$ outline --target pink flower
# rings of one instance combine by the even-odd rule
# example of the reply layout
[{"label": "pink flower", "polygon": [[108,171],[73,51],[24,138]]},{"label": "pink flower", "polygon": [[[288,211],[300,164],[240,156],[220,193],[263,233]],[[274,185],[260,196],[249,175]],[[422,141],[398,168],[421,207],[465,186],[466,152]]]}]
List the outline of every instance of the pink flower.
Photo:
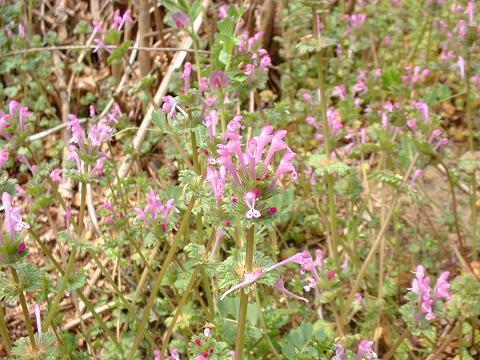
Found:
[{"label": "pink flower", "polygon": [[229,5],[226,3],[225,3],[221,5],[218,10],[218,15],[219,19],[223,19],[227,17],[228,15],[227,10]]},{"label": "pink flower", "polygon": [[244,197],[245,202],[247,205],[249,209],[245,215],[247,219],[257,218],[261,217],[261,213],[257,210],[255,209],[256,197],[255,193],[251,192],[247,192]]},{"label": "pink flower", "polygon": [[373,351],[373,341],[365,340],[361,340],[356,354],[355,360],[369,359],[376,358],[376,354]]},{"label": "pink flower", "polygon": [[10,239],[15,240],[15,233],[20,231],[23,229],[29,229],[30,227],[28,223],[22,221],[22,216],[20,212],[21,211],[20,207],[12,205],[12,198],[10,194],[5,191],[2,195],[2,202],[4,213],[4,220],[3,225],[4,229],[9,235]]},{"label": "pink flower", "polygon": [[209,82],[212,87],[221,88],[225,88],[227,87],[229,83],[227,75],[222,71],[216,70],[211,73],[209,78]]},{"label": "pink flower", "polygon": [[96,45],[96,46],[93,51],[93,53],[95,53],[102,49],[109,53],[112,53],[112,49],[106,46],[102,39],[98,39],[100,38],[96,38],[93,40]]},{"label": "pink flower", "polygon": [[23,39],[26,36],[24,27],[23,23],[20,22],[18,26],[18,33],[19,37]]},{"label": "pink flower", "polygon": [[98,159],[97,160],[95,166],[92,170],[93,173],[98,177],[102,177],[103,175],[103,167],[105,163],[105,161],[109,158],[105,155],[103,155]]},{"label": "pink flower", "polygon": [[33,176],[36,172],[36,167],[35,165],[31,165],[27,158],[23,155],[17,155],[17,160],[23,164],[29,169]]},{"label": "pink flower", "polygon": [[412,186],[415,185],[416,182],[418,178],[422,176],[424,173],[423,169],[417,169],[414,173],[410,182],[411,187]]},{"label": "pink flower", "polygon": [[54,169],[50,174],[50,177],[54,183],[59,184],[61,184],[63,181],[62,177],[61,177],[63,170],[62,168],[56,168],[58,169]]},{"label": "pink flower", "polygon": [[301,270],[304,271],[310,271],[313,263],[311,255],[308,251],[304,251],[296,254],[291,257],[277,263],[265,269],[265,272],[269,272],[287,264],[294,263],[298,264],[301,266]]},{"label": "pink flower", "polygon": [[418,101],[413,103],[413,107],[417,109],[421,112],[423,119],[423,120],[425,123],[429,122],[429,109],[427,104],[421,101]]},{"label": "pink flower", "polygon": [[181,12],[178,12],[172,16],[173,21],[174,21],[177,28],[179,29],[183,29],[187,26],[189,22],[189,18],[188,17],[185,13]]},{"label": "pink flower", "polygon": [[226,175],[226,170],[223,166],[218,170],[207,166],[207,172],[206,181],[210,183],[213,193],[216,199],[216,203],[217,207],[221,207],[221,202],[223,198],[224,192],[224,187]]},{"label": "pink flower", "polygon": [[180,77],[184,82],[184,89],[182,89],[186,91],[190,88],[190,77],[192,69],[192,66],[190,62],[186,62],[184,66],[184,69]]},{"label": "pink flower", "polygon": [[37,304],[35,304],[34,307],[34,311],[36,320],[37,330],[38,335],[41,335],[42,333],[41,316],[40,310],[40,306]]},{"label": "pink flower", "polygon": [[84,131],[80,125],[80,124],[77,117],[73,114],[69,114],[68,117],[68,127],[71,132],[72,132],[72,136],[70,140],[70,144],[71,143],[77,144],[82,150],[85,138],[85,134]]},{"label": "pink flower", "polygon": [[152,189],[150,189],[147,195],[146,204],[143,210],[140,208],[135,208],[136,213],[138,218],[143,221],[148,225],[150,225],[151,221],[156,222],[161,221],[161,225],[164,230],[166,230],[167,224],[173,211],[179,212],[174,206],[174,199],[169,199],[164,205],[161,201],[156,192]]},{"label": "pink flower", "polygon": [[434,150],[438,150],[441,146],[447,145],[449,141],[448,138],[443,138],[441,139],[440,139],[434,147]]},{"label": "pink flower", "polygon": [[414,119],[410,119],[407,121],[407,125],[411,130],[415,135],[416,129],[416,121]]},{"label": "pink flower", "polygon": [[224,229],[221,229],[217,231],[215,236],[215,240],[210,253],[211,255],[215,254],[215,253],[219,246],[221,241],[227,234]]},{"label": "pink flower", "polygon": [[[166,360],[180,360],[179,352],[177,348],[175,348],[171,350],[170,356],[167,357]],[[158,359],[156,358],[153,360],[160,360],[160,351],[156,350],[158,351]]]},{"label": "pink flower", "polygon": [[448,289],[450,288],[450,284],[448,282],[449,271],[440,274],[439,278],[437,280],[434,290],[434,297],[436,300],[445,299],[449,301],[452,299],[451,295],[449,294]]},{"label": "pink flower", "polygon": [[169,114],[172,119],[176,119],[176,105],[177,105],[176,101],[172,96],[168,95],[162,97],[163,102],[162,109],[163,114]]},{"label": "pink flower", "polygon": [[463,57],[461,56],[459,56],[458,59],[458,61],[456,65],[458,67],[460,75],[460,76],[463,80],[465,77],[465,62]]},{"label": "pink flower", "polygon": [[466,9],[465,14],[467,14],[469,19],[469,25],[473,25],[475,24],[474,13],[475,2],[474,0],[470,0],[468,1]]},{"label": "pink flower", "polygon": [[217,110],[211,110],[209,114],[205,117],[204,121],[204,125],[208,127],[210,140],[212,142],[214,141],[216,133],[216,127],[218,119],[218,115]]},{"label": "pink flower", "polygon": [[1,171],[7,162],[9,157],[9,152],[7,151],[0,151],[0,169]]},{"label": "pink flower", "polygon": [[279,291],[283,294],[287,296],[292,297],[298,300],[303,301],[308,303],[309,301],[305,298],[295,294],[285,288],[283,278],[280,277],[274,286],[275,289]]},{"label": "pink flower", "polygon": [[332,96],[334,96],[338,97],[342,100],[345,99],[346,95],[346,89],[344,85],[337,85],[339,86],[335,86],[333,92],[332,91]]},{"label": "pink flower", "polygon": [[435,129],[435,131],[434,129],[428,139],[428,142],[432,143],[434,139],[438,138],[437,137],[441,135],[441,130],[439,129]]},{"label": "pink flower", "polygon": [[120,14],[120,10],[117,9],[114,13],[114,19],[111,28],[117,31],[121,31],[125,23],[133,24],[133,20],[131,17],[131,10],[127,9],[123,15],[122,17]]},{"label": "pink flower", "polygon": [[93,20],[93,24],[94,28],[93,30],[94,34],[98,34],[100,35],[104,34],[105,30],[104,30],[102,25],[101,22],[99,22],[95,20]]},{"label": "pink flower", "polygon": [[338,343],[334,346],[336,346],[336,351],[335,356],[330,360],[346,360],[345,349],[345,348],[342,344]]},{"label": "pink flower", "polygon": [[244,281],[232,287],[223,294],[220,298],[220,300],[222,300],[229,294],[235,291],[249,286],[253,284],[263,277],[265,273],[264,270],[260,269],[261,270],[258,270],[254,273],[245,273]]}]

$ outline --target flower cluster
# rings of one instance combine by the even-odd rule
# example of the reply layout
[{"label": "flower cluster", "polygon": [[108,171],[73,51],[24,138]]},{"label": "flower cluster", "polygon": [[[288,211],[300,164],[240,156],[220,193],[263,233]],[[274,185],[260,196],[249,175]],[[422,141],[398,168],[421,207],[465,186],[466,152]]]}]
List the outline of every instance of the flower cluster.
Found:
[{"label": "flower cluster", "polygon": [[164,205],[154,189],[150,189],[147,195],[146,204],[144,209],[138,208],[134,208],[137,214],[137,218],[143,221],[148,225],[153,225],[159,222],[162,230],[166,231],[171,214],[175,211],[178,212],[178,211],[174,206],[174,199],[169,199]]},{"label": "flower cluster", "polygon": [[409,290],[417,295],[417,311],[415,317],[417,321],[421,319],[431,320],[435,318],[434,309],[434,305],[441,300],[451,300],[451,296],[448,291],[450,287],[448,280],[449,272],[442,272],[440,275],[432,292],[430,285],[430,277],[426,275],[425,269],[422,265],[418,265],[415,272],[416,277],[413,279],[411,287]]},{"label": "flower cluster", "polygon": [[[121,113],[120,108],[115,104],[110,112],[106,117],[102,117],[97,123],[90,125],[86,135],[76,115],[72,114],[68,114],[68,128],[71,133],[70,143],[69,147],[70,151],[70,159],[75,161],[78,171],[82,171],[81,159],[79,153],[87,154],[96,157],[95,167],[91,170],[93,175],[99,177],[103,176],[103,166],[108,158],[106,154],[102,152],[102,146],[111,140],[111,135],[113,131],[111,124],[117,122],[118,117]],[[95,112],[93,106],[90,109],[90,119],[95,119]]]},{"label": "flower cluster", "polygon": [[[94,27],[93,32],[94,38],[93,40],[96,46],[93,52],[97,52],[101,49],[105,50],[106,52],[111,53],[112,49],[105,45],[104,40],[104,36],[106,32],[102,24],[94,19],[93,24]],[[116,31],[121,31],[126,23],[131,24],[134,22],[131,16],[131,10],[129,9],[126,10],[123,15],[120,14],[120,10],[117,9],[114,13],[114,17],[110,29]]]},{"label": "flower cluster", "polygon": [[[268,206],[267,200],[271,197],[276,186],[284,174],[290,174],[291,180],[296,180],[297,173],[292,163],[295,154],[283,140],[288,131],[283,130],[273,131],[273,127],[269,125],[263,127],[259,135],[253,137],[242,147],[240,131],[242,127],[240,123],[242,117],[236,116],[229,123],[223,138],[227,141],[217,145],[218,158],[210,158],[207,170],[207,180],[210,184],[218,206],[222,203],[225,192],[225,185],[230,178],[233,183],[234,195],[231,199],[231,204],[247,219],[254,220],[262,217],[274,215],[278,209]],[[278,166],[272,165],[275,155],[284,152]]]},{"label": "flower cluster", "polygon": [[239,53],[243,55],[247,55],[251,58],[251,62],[245,65],[244,72],[247,76],[250,82],[254,79],[262,76],[271,65],[271,59],[267,51],[263,48],[257,47],[263,36],[263,32],[258,32],[253,36],[249,38],[247,31],[240,36],[238,48]]},{"label": "flower cluster", "polygon": [[9,113],[6,114],[0,113],[0,136],[4,137],[8,141],[12,140],[13,136],[7,129],[12,127],[12,125],[18,125],[19,132],[24,132],[26,123],[25,124],[26,119],[32,116],[34,114],[26,107],[14,100],[9,101]]},{"label": "flower cluster", "polygon": [[[30,225],[22,220],[21,207],[13,205],[12,197],[9,193],[5,192],[2,195],[2,206],[4,213],[3,224],[3,228],[0,234],[0,261],[4,261],[8,262],[20,255],[21,256],[26,252],[27,248],[25,243],[17,238],[17,234],[21,232],[24,229],[29,229]],[[3,239],[5,234],[7,235],[7,239]]]}]

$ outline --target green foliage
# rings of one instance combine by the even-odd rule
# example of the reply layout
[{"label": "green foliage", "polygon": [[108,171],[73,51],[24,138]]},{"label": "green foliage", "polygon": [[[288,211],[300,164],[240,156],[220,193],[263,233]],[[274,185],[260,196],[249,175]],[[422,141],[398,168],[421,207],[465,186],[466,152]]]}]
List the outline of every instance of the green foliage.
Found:
[{"label": "green foliage", "polygon": [[0,272],[0,299],[8,303],[14,302],[18,300],[18,296],[24,291],[28,292],[32,292],[40,288],[42,272],[32,264],[28,263],[18,263],[14,265],[18,278],[18,283],[14,280],[13,276],[10,272],[4,271]]},{"label": "green foliage", "polygon": [[44,333],[40,335],[38,334],[35,335],[35,339],[37,346],[37,351],[32,350],[28,337],[21,338],[15,342],[11,352],[12,359],[25,360],[54,360],[58,359],[59,352],[56,346],[56,338],[54,334],[48,333]]},{"label": "green foliage", "polygon": [[345,163],[341,161],[330,159],[332,160],[328,160],[324,154],[320,155],[312,155],[309,159],[307,164],[311,166],[315,169],[315,173],[320,176],[331,175],[333,176],[344,177],[351,173],[352,169]]},{"label": "green foliage", "polygon": [[453,296],[452,297],[452,301],[448,302],[448,308],[452,317],[462,316],[463,319],[475,318],[480,315],[480,304],[478,300],[480,297],[480,283],[477,278],[470,274],[464,274],[454,279],[451,283]]},{"label": "green foliage", "polygon": [[297,49],[300,55],[303,55],[311,53],[317,53],[326,48],[336,45],[336,40],[324,36],[318,37],[312,36],[314,35],[310,35],[303,38],[296,46]]},{"label": "green foliage", "polygon": [[[238,284],[244,280],[244,275],[246,271],[245,266],[245,253],[243,251],[237,255],[228,257],[226,260],[216,266],[215,273],[218,277],[218,286],[223,289],[225,288],[229,288]],[[269,267],[274,264],[270,257],[267,256],[261,252],[256,251],[254,255],[253,268],[253,273],[257,270]],[[270,287],[274,285],[278,277],[278,271],[276,270],[267,273],[256,282],[256,284],[262,284]],[[249,286],[243,289],[247,292],[253,291],[255,284]]]}]

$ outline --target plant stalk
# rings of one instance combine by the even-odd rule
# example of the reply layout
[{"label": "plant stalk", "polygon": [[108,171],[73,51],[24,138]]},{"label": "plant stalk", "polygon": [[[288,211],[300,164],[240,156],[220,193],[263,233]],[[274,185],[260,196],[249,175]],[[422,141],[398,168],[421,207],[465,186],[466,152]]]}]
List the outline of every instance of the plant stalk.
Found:
[{"label": "plant stalk", "polygon": [[9,353],[11,349],[11,342],[10,337],[5,319],[5,313],[4,309],[2,305],[0,305],[0,335],[1,335],[7,351],[7,353]]},{"label": "plant stalk", "polygon": [[153,304],[158,292],[160,289],[163,278],[175,256],[181,236],[186,228],[187,220],[190,215],[196,200],[195,194],[191,199],[188,207],[184,214],[179,228],[175,236],[175,237],[160,271],[156,277],[153,289],[147,301],[142,318],[137,328],[135,338],[130,351],[127,356],[127,360],[132,360],[134,357],[144,333],[149,314],[153,307]]},{"label": "plant stalk", "polygon": [[[237,338],[235,350],[236,354],[236,360],[243,360],[243,355],[245,336],[246,322],[248,303],[248,295],[243,289],[240,296],[240,303],[238,319],[237,334]],[[247,229],[246,240],[245,272],[252,272],[253,270],[254,245],[254,226],[252,225]]]},{"label": "plant stalk", "polygon": [[[20,289],[19,299],[24,317],[28,334],[30,341],[31,347],[35,352],[37,348],[34,333],[33,328],[28,309],[25,297],[23,291],[23,289]],[[11,271],[12,273],[13,279],[16,285],[20,287],[21,286],[17,271],[14,267],[11,267]]]}]

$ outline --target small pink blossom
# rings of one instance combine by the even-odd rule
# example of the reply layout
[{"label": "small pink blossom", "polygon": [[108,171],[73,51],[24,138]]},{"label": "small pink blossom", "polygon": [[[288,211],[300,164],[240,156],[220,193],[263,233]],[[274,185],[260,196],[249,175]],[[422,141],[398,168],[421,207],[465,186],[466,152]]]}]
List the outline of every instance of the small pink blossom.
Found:
[{"label": "small pink blossom", "polygon": [[187,26],[189,22],[189,18],[188,17],[185,13],[181,12],[178,12],[172,16],[172,18],[178,30],[179,29],[183,29]]}]

